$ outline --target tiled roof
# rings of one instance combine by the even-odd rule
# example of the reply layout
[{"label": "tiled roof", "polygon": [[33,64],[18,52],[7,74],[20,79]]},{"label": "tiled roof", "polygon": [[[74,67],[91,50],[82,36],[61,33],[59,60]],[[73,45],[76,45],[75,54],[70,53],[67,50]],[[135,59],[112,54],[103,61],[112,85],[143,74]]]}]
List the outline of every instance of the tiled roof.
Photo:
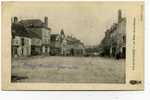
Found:
[{"label": "tiled roof", "polygon": [[18,23],[12,23],[11,30],[12,28],[12,35],[15,36],[20,36],[32,38],[35,37],[35,38],[39,38],[41,37],[34,32],[30,30],[23,26],[25,25]]},{"label": "tiled roof", "polygon": [[51,41],[56,41],[56,38],[60,35],[58,34],[51,34]]},{"label": "tiled roof", "polygon": [[30,35],[22,24],[16,23],[12,23],[11,29],[12,31],[12,35],[15,36],[19,36],[30,37]]},{"label": "tiled roof", "polygon": [[28,19],[26,20],[21,20],[19,23],[23,24],[25,27],[39,27],[37,28],[42,27],[46,27],[46,25],[39,19]]}]

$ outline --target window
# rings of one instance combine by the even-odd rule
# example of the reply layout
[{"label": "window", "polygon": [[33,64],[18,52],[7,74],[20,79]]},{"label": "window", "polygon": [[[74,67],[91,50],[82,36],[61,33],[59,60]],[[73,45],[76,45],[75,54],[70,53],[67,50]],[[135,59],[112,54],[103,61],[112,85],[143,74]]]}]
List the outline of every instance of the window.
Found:
[{"label": "window", "polygon": [[123,41],[125,44],[126,40],[126,36],[123,36]]},{"label": "window", "polygon": [[19,42],[16,38],[14,41],[15,46],[16,45],[20,44],[19,43]]},{"label": "window", "polygon": [[25,42],[24,44],[24,38],[21,39],[22,46],[24,46]]}]

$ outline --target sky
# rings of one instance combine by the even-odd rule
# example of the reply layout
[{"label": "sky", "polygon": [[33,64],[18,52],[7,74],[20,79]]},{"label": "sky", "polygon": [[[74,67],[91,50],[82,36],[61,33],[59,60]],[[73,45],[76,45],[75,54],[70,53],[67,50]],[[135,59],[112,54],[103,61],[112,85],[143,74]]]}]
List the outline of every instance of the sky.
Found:
[{"label": "sky", "polygon": [[79,39],[86,45],[98,45],[104,37],[104,33],[113,23],[117,22],[117,14],[119,9],[123,10],[122,11],[122,16],[127,18],[134,13],[136,4],[132,3],[120,3],[96,2],[90,3],[86,2],[66,3],[61,2],[59,3],[54,2],[44,3],[38,2],[40,3],[30,3],[25,2],[21,3],[10,3],[9,5],[9,9],[10,7],[12,17],[17,16],[19,20],[24,19],[41,19],[43,22],[46,15],[48,18],[48,25],[52,30],[52,34],[57,33],[59,33],[61,29],[63,29],[66,35],[71,35]]}]

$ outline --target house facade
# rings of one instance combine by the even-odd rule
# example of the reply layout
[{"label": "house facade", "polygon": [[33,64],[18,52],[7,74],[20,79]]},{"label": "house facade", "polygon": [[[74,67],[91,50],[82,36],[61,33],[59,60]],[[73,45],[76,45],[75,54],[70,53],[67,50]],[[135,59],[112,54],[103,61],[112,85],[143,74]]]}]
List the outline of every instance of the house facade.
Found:
[{"label": "house facade", "polygon": [[84,45],[85,44],[81,43],[82,42],[74,37],[70,36],[66,36],[63,40],[61,46],[62,50],[61,48],[61,54],[65,56],[83,56],[85,54],[85,50]]},{"label": "house facade", "polygon": [[[40,43],[35,46],[35,45],[34,46],[34,48],[32,48],[32,51],[36,50],[35,54],[37,51],[38,53],[36,54],[44,54],[48,55],[50,52],[50,36],[51,30],[52,29],[48,28],[48,18],[46,17],[45,16],[44,21],[43,23],[40,19],[31,19],[21,20],[20,23],[22,24],[29,30],[38,36],[38,40],[37,37],[35,40],[34,37],[32,41],[37,42],[38,42]],[[39,39],[41,39],[41,43],[40,41]],[[32,43],[35,44],[37,43]]]},{"label": "house facade", "polygon": [[40,39],[36,37],[32,37],[31,42],[31,55],[40,55],[41,53],[41,47],[42,43],[41,39]]},{"label": "house facade", "polygon": [[48,28],[41,28],[42,34],[42,53],[45,54],[49,54],[50,52],[50,29]]},{"label": "house facade", "polygon": [[61,38],[60,34],[51,34],[50,40],[51,42],[50,46],[51,52],[50,50],[50,55],[54,55],[52,56],[57,55],[61,55],[61,47],[62,41],[61,43]]},{"label": "house facade", "polygon": [[103,55],[106,55],[111,57],[120,58],[125,58],[126,54],[126,18],[124,17],[122,17],[122,11],[120,10],[118,10],[118,22],[113,24],[110,28],[111,29],[108,29],[106,30],[104,39],[102,41],[100,46],[103,50]]},{"label": "house facade", "polygon": [[81,43],[81,41],[74,37],[70,36],[66,36],[63,30],[61,30],[59,34],[51,34],[51,53],[49,54],[54,55],[69,56],[80,56],[84,55],[85,51],[84,45],[85,44]]},{"label": "house facade", "polygon": [[31,54],[31,38],[29,34],[31,33],[29,33],[25,30],[24,26],[20,25],[22,24],[16,23],[12,23],[12,38],[11,40],[12,44],[11,42],[12,53],[12,57],[26,56],[30,56]]}]

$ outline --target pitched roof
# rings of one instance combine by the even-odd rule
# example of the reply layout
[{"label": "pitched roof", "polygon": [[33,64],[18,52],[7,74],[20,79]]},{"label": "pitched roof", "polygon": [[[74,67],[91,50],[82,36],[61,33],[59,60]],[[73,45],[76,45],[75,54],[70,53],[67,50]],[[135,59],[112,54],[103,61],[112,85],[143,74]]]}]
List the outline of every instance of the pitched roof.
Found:
[{"label": "pitched roof", "polygon": [[12,28],[12,35],[15,36],[19,36],[30,37],[30,35],[27,31],[24,26],[18,23],[12,23],[11,30]]},{"label": "pitched roof", "polygon": [[52,41],[56,41],[56,38],[60,35],[58,34],[51,34],[51,38],[50,36],[51,40]]},{"label": "pitched roof", "polygon": [[22,20],[18,22],[22,24],[26,27],[39,27],[37,28],[42,27],[46,27],[45,23],[44,23],[39,19],[29,19],[25,20]]},{"label": "pitched roof", "polygon": [[35,37],[33,38],[40,38],[40,36],[39,36],[34,32],[30,30],[23,26],[25,25],[18,23],[12,23],[11,30],[12,28],[12,35],[15,36],[22,36],[31,38]]}]

